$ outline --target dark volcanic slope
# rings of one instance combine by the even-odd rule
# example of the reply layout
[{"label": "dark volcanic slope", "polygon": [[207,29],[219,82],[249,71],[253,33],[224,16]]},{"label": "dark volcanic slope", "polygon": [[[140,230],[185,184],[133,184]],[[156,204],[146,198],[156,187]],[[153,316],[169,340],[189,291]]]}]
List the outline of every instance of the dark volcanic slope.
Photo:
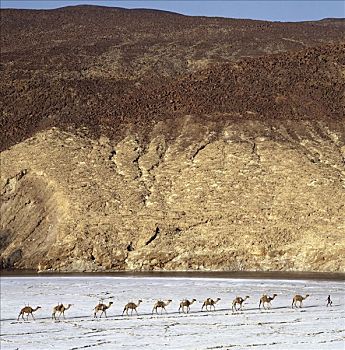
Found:
[{"label": "dark volcanic slope", "polygon": [[275,23],[259,21],[184,16],[172,13],[148,10],[129,10],[88,6],[77,6],[48,11],[2,10],[1,61],[2,78],[1,89],[2,110],[1,127],[7,136],[0,141],[2,150],[49,126],[87,125],[92,132],[97,132],[100,126],[107,129],[107,133],[118,136],[120,127],[126,121],[143,126],[170,115],[175,116],[192,113],[199,114],[219,112],[234,113],[242,118],[248,113],[255,117],[341,117],[343,103],[344,47],[340,44],[343,39],[344,21],[338,20],[298,23]]}]

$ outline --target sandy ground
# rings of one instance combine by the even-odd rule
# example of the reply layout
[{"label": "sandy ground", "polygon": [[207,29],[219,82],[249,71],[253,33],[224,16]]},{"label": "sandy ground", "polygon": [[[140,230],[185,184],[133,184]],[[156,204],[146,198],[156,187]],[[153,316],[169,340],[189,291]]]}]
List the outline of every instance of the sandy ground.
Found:
[{"label": "sandy ground", "polygon": [[[340,281],[231,279],[219,278],[201,278],[99,277],[59,277],[53,276],[31,277],[19,277],[10,276],[1,278],[1,350],[10,349],[140,349],[290,349],[345,349],[345,284]],[[66,313],[66,319],[58,321],[51,320],[52,307],[60,302],[66,304],[74,304]],[[36,320],[16,321],[18,314],[25,303],[35,307],[39,305],[41,309],[34,313]],[[114,303],[108,311],[108,318],[93,319],[93,308],[100,301]],[[273,302],[271,310],[258,310],[259,297],[264,293],[279,295]],[[154,302],[158,299],[174,300],[167,308],[167,314],[151,315]],[[143,300],[138,309],[139,316],[122,316],[123,307],[129,301],[136,301]],[[251,296],[244,304],[243,312],[231,312],[231,302],[235,296]],[[310,294],[302,309],[290,309],[293,294]],[[184,298],[197,299],[188,315],[178,313],[179,303]],[[216,311],[201,312],[202,302],[208,297],[221,299],[216,306]],[[328,293],[332,295],[333,305],[330,309],[325,306]]]}]

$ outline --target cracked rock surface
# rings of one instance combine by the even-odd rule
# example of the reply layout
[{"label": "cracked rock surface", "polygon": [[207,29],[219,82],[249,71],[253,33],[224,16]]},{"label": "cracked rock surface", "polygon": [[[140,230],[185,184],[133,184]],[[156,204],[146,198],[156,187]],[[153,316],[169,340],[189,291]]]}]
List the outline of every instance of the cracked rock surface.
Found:
[{"label": "cracked rock surface", "polygon": [[1,189],[2,193],[2,262],[4,266],[65,271],[142,270],[282,270],[343,271],[345,194],[344,187],[344,126],[336,123],[332,125],[324,122],[248,122],[239,124],[227,123],[218,126],[218,135],[214,137],[207,126],[188,116],[177,131],[180,137],[170,143],[158,123],[152,134],[152,141],[145,145],[139,145],[135,135],[131,134],[117,143],[103,137],[96,140],[55,128],[42,132],[2,153]]}]

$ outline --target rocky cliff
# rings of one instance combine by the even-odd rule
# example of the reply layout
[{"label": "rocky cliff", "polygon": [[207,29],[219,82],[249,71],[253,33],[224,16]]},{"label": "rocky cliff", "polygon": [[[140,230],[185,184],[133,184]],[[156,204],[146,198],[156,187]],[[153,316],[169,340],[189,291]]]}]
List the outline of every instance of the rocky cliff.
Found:
[{"label": "rocky cliff", "polygon": [[2,126],[1,181],[1,213],[0,250],[2,267],[8,268],[68,271],[142,270],[250,270],[345,271],[342,257],[345,252],[345,131],[344,106],[345,52],[342,31],[345,22],[339,20],[299,23],[275,23],[256,21],[190,17],[156,11],[109,9],[94,7],[74,7],[50,11],[3,11],[2,104]]}]

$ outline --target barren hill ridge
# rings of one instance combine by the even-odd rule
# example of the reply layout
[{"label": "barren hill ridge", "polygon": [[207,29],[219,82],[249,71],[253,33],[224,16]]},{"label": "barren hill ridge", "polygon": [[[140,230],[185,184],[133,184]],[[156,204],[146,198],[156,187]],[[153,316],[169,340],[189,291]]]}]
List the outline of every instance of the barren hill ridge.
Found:
[{"label": "barren hill ridge", "polygon": [[68,271],[140,270],[279,270],[345,271],[342,259],[345,250],[344,229],[345,200],[344,181],[345,134],[344,111],[345,62],[344,19],[330,19],[314,22],[286,23],[184,16],[163,11],[77,6],[46,11],[2,10],[1,61],[1,128],[4,136],[1,140],[1,231],[0,250],[2,267]]}]

